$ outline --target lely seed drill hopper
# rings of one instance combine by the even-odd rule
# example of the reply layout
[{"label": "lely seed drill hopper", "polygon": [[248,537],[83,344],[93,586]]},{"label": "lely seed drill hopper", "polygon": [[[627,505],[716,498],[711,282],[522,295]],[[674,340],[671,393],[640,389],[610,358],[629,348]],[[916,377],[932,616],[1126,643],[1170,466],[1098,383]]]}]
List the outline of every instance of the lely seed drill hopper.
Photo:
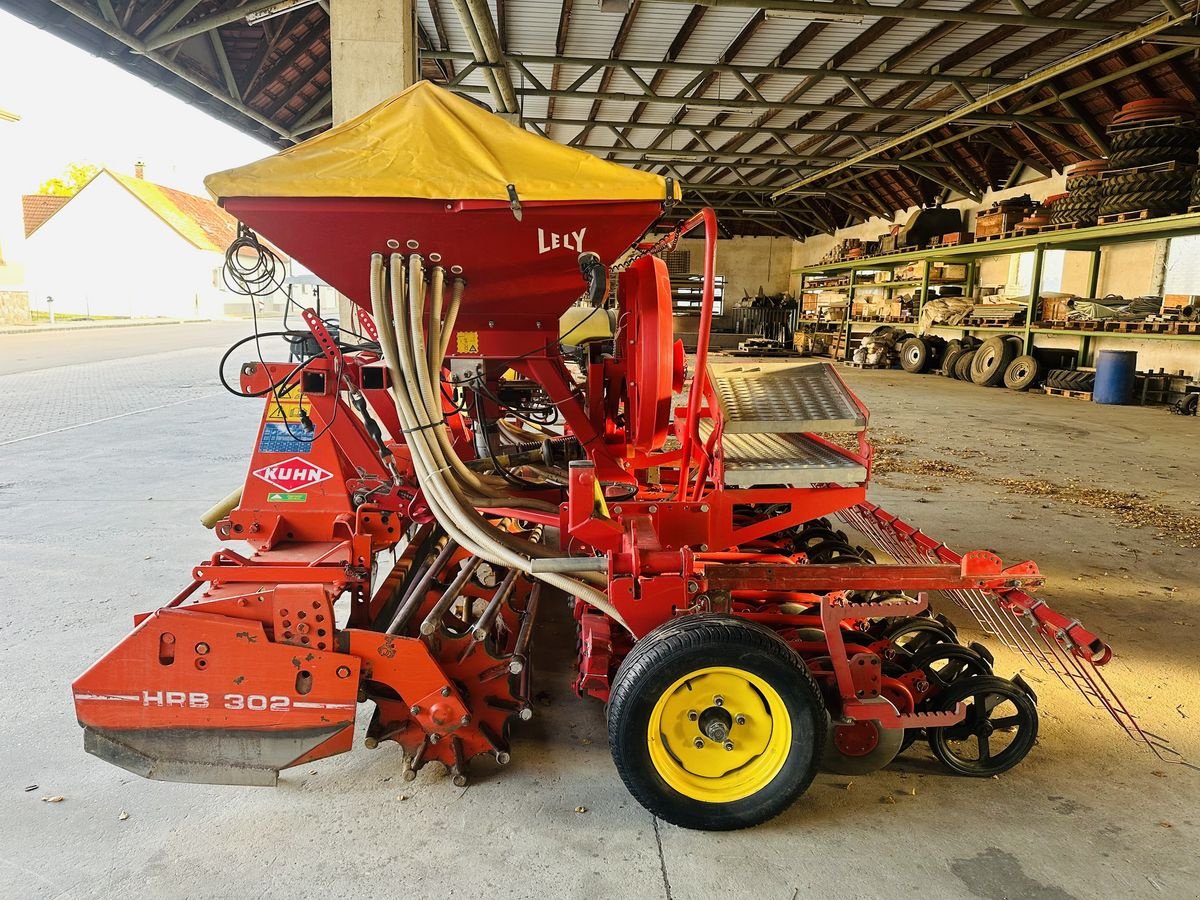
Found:
[{"label": "lely seed drill hopper", "polygon": [[[1106,706],[1129,731],[1137,728],[1095,669],[1110,656],[1098,638],[1028,594],[1043,581],[1033,563],[1006,565],[988,551],[958,554],[866,501],[871,464],[867,411],[828,364],[718,365],[707,358],[716,239],[716,215],[708,209],[674,227],[666,225],[680,192],[668,179],[608,163],[525,132],[425,82],[362,116],[273,158],[209,178],[210,191],[245,225],[228,261],[231,282],[249,292],[274,286],[275,255],[257,234],[343,292],[359,310],[336,334],[309,309],[301,362],[245,363],[235,391],[264,404],[243,489],[210,517],[225,547],[193,570],[189,584],[73,683],[87,750],[137,774],[163,780],[274,785],[281,770],[351,749],[361,704],[368,748],[399,744],[404,778],[436,760],[465,785],[473,757],[509,763],[511,731],[532,714],[530,653],[548,604],[568,601],[578,628],[578,693],[605,701],[613,760],[629,791],[655,815],[690,828],[727,829],[755,825],[789,807],[819,771],[869,773],[919,739],[954,773],[983,776],[1005,771],[1026,756],[1037,734],[1036,697],[1023,680],[999,678],[983,645],[959,643],[953,624],[929,609],[933,591],[973,614],[985,629]],[[689,368],[673,330],[669,276],[658,254],[695,229],[703,229],[705,286],[697,355]]]}]

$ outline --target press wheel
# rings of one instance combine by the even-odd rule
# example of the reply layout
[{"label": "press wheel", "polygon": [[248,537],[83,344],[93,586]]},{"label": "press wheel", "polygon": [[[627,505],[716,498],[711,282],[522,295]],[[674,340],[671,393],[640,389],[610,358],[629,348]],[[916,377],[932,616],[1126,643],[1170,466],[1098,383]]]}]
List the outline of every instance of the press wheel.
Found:
[{"label": "press wheel", "polygon": [[705,615],[673,620],[641,639],[623,663],[614,680],[608,712],[610,749],[619,774],[634,797],[653,814],[680,827],[710,830],[729,830],[757,825],[783,812],[811,784],[825,740],[827,717],[821,696],[803,661],[774,632],[754,623],[727,616]]},{"label": "press wheel", "polygon": [[942,710],[952,710],[960,701],[967,706],[964,722],[947,727],[926,729],[931,751],[940,762],[955,773],[975,777],[986,777],[1007,771],[1024,759],[1035,743],[1038,731],[1036,699],[1027,688],[1007,679],[992,676],[965,679],[954,684],[940,698],[939,705]]}]

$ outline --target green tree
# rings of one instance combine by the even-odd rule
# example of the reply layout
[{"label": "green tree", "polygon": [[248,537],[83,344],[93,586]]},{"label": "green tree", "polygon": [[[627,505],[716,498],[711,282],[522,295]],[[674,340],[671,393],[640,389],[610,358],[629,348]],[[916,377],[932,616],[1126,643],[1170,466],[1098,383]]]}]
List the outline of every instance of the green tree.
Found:
[{"label": "green tree", "polygon": [[46,195],[73,196],[99,172],[99,167],[93,164],[76,162],[69,164],[61,176],[48,179],[39,186],[38,193]]}]

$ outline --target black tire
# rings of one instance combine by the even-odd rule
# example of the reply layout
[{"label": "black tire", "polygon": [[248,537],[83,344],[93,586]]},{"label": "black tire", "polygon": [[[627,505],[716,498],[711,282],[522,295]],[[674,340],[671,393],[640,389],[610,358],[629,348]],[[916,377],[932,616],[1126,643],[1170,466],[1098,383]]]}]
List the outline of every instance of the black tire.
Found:
[{"label": "black tire", "polygon": [[931,355],[925,341],[917,337],[908,338],[900,347],[900,361],[901,367],[904,371],[916,374],[923,373],[929,365]]},{"label": "black tire", "polygon": [[1072,390],[1067,381],[1067,377],[1071,374],[1071,370],[1061,369],[1056,369],[1048,372],[1045,383],[1047,387],[1056,389],[1067,390]]},{"label": "black tire", "polygon": [[1181,188],[1167,191],[1162,191],[1127,193],[1105,197],[1098,206],[1098,215],[1109,215],[1146,210],[1165,212],[1183,212],[1186,208],[1190,194],[1190,188]]},{"label": "black tire", "polygon": [[[828,718],[819,690],[803,662],[773,631],[757,624],[732,617],[704,614],[672,620],[637,642],[614,679],[608,710],[609,743],[616,768],[633,797],[654,815],[686,829],[732,830],[761,824],[786,810],[810,785],[825,746]],[[664,694],[692,673],[715,667],[727,667],[756,676],[772,688],[786,710],[792,737],[781,766],[771,780],[748,796],[724,802],[709,802],[688,796],[669,785],[652,760],[648,735],[652,713]],[[736,725],[728,732],[731,742],[737,734]],[[715,745],[712,753],[726,752]],[[697,737],[704,738],[697,725]]]},{"label": "black tire", "polygon": [[1103,181],[1102,196],[1106,197],[1131,193],[1178,190],[1190,187],[1193,172],[1190,167],[1171,171],[1144,171],[1136,170],[1128,174],[1116,175]]},{"label": "black tire", "polygon": [[1000,334],[987,339],[975,354],[973,358],[970,371],[971,381],[980,386],[992,387],[1001,383],[1005,371],[1016,354],[1013,344]]},{"label": "black tire", "polygon": [[[1111,150],[1114,154],[1136,149],[1156,147],[1196,147],[1200,142],[1200,135],[1195,126],[1177,126],[1133,129],[1112,134],[1109,140]],[[1117,168],[1110,164],[1109,168]]]},{"label": "black tire", "polygon": [[[959,701],[967,704],[967,718],[958,725],[926,729],[926,736],[934,756],[952,772],[971,777],[988,777],[1007,771],[1024,759],[1036,742],[1038,727],[1037,707],[1034,699],[1015,682],[993,676],[970,678],[956,682],[939,697],[939,708],[951,711]],[[1012,739],[999,753],[992,754],[990,743],[997,730],[1011,735]],[[966,750],[973,739],[977,745],[977,758],[968,757]],[[996,710],[1003,714],[994,717]]]},{"label": "black tire", "polygon": [[936,619],[917,616],[900,619],[886,630],[883,636],[892,642],[895,650],[905,656],[910,656],[936,645],[952,643],[957,642],[957,633],[951,624]]},{"label": "black tire", "polygon": [[964,381],[970,381],[970,370],[975,356],[978,351],[975,349],[970,349],[962,353],[957,360],[954,367],[954,377],[959,380]]},{"label": "black tire", "polygon": [[1069,373],[1069,380],[1073,386],[1069,389],[1076,391],[1091,392],[1094,390],[1095,378],[1095,372],[1074,371]]},{"label": "black tire", "polygon": [[914,654],[909,663],[910,671],[921,670],[929,683],[940,692],[946,690],[963,678],[989,676],[993,674],[992,663],[971,648],[960,644],[946,643],[931,645]]},{"label": "black tire", "polygon": [[954,378],[955,365],[959,357],[966,351],[960,347],[948,348],[943,355],[941,367],[941,374],[946,377]]},{"label": "black tire", "polygon": [[1004,386],[1015,391],[1026,391],[1036,383],[1040,370],[1040,365],[1035,357],[1031,355],[1021,355],[1014,359],[1005,371],[1004,378]]},{"label": "black tire", "polygon": [[1116,151],[1109,158],[1110,169],[1116,170],[1175,161],[1187,164],[1195,164],[1197,160],[1196,145],[1187,146],[1156,146]]}]

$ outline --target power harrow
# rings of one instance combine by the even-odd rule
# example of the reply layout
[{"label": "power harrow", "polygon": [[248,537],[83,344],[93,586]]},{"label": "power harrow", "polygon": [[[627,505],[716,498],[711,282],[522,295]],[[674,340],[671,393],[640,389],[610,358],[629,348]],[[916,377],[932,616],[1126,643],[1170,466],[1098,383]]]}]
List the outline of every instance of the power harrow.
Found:
[{"label": "power harrow", "polygon": [[[245,225],[227,260],[232,281],[248,291],[272,286],[278,248],[342,291],[358,311],[336,331],[309,309],[304,332],[285,333],[300,361],[244,363],[233,391],[264,403],[244,485],[207,517],[225,547],[193,570],[190,584],[161,609],[136,617],[134,631],[73,683],[87,751],[149,779],[271,785],[283,769],[351,750],[360,703],[370,710],[365,745],[399,744],[406,779],[436,760],[465,785],[472,758],[510,762],[512,728],[533,715],[531,649],[548,604],[567,600],[579,630],[577,693],[605,701],[613,762],[630,791],[651,813],[688,828],[727,829],[756,825],[789,807],[820,770],[859,774],[882,768],[919,739],[954,773],[988,777],[1018,764],[1036,742],[1038,698],[1022,678],[999,678],[985,646],[959,641],[953,623],[930,608],[934,592],[974,615],[983,628],[1103,706],[1132,734],[1138,727],[1099,674],[1111,651],[1094,635],[1029,594],[1043,582],[1034,563],[1007,565],[990,552],[957,553],[866,501],[872,458],[865,408],[827,363],[719,364],[708,359],[717,219],[707,208],[673,228],[663,225],[680,194],[668,178],[626,170],[514,128],[466,101],[423,82],[358,119],[272,158],[210,178],[209,189]],[[703,230],[705,280],[698,349],[690,369],[673,331],[670,282],[659,254],[696,229]]]}]

